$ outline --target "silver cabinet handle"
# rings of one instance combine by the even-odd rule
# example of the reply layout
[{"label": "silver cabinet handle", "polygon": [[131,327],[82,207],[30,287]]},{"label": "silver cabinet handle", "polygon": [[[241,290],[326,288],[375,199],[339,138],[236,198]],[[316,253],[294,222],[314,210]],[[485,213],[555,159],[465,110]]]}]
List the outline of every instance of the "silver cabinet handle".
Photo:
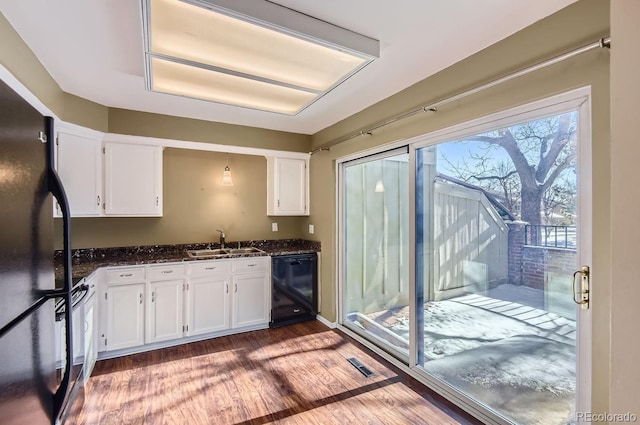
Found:
[{"label": "silver cabinet handle", "polygon": [[131,273],[126,273],[124,274],[120,274],[120,277],[130,277],[134,275]]},{"label": "silver cabinet handle", "polygon": [[258,265],[256,264],[248,264],[247,266],[250,267],[254,267]]},{"label": "silver cabinet handle", "polygon": [[225,286],[226,293],[229,293],[229,288],[227,283]]},{"label": "silver cabinet handle", "polygon": [[237,292],[237,288],[238,290],[237,284],[234,284],[235,290],[234,288],[234,292],[238,293]]},{"label": "silver cabinet handle", "polygon": [[141,292],[139,295],[140,304],[144,303],[143,302],[143,295]]},{"label": "silver cabinet handle", "polygon": [[206,267],[205,270],[214,270],[218,267],[213,266],[215,267]]},{"label": "silver cabinet handle", "polygon": [[165,270],[160,273],[167,274],[173,273],[173,270]]},{"label": "silver cabinet handle", "polygon": [[156,206],[159,206],[159,198],[157,195],[156,200]]},{"label": "silver cabinet handle", "polygon": [[97,197],[97,206],[100,206],[101,204],[101,199],[99,195]]},{"label": "silver cabinet handle", "polygon": [[155,302],[155,292],[152,292],[152,300],[150,301]]}]

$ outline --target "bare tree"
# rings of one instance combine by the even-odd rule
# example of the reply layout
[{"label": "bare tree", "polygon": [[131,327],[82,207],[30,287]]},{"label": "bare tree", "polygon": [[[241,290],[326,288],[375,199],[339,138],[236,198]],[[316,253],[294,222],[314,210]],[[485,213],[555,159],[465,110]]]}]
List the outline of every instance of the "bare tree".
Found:
[{"label": "bare tree", "polygon": [[[519,204],[521,219],[531,224],[542,224],[543,210],[548,217],[550,213],[542,207],[549,207],[555,202],[567,202],[571,196],[575,197],[575,186],[549,191],[560,176],[574,164],[576,156],[576,133],[577,113],[571,112],[518,125],[483,134],[462,138],[461,142],[481,142],[485,144],[481,151],[470,153],[469,157],[454,165],[445,157],[450,169],[456,173],[458,178],[468,181],[474,180],[480,185],[503,193],[509,208]],[[503,149],[508,155],[511,161],[497,161],[492,154],[492,149]]]},{"label": "bare tree", "polygon": [[553,186],[543,194],[542,203],[542,211],[545,223],[553,225],[575,225],[576,210],[575,199],[577,189],[575,179],[559,178]]},{"label": "bare tree", "polygon": [[498,160],[494,159],[491,153],[491,145],[486,145],[479,151],[469,153],[469,159],[465,158],[460,162],[454,163],[448,158],[446,154],[442,154],[442,158],[447,164],[447,169],[453,172],[456,177],[470,183],[480,186],[496,195],[499,195],[500,200],[507,209],[515,215],[519,215],[520,207],[520,185],[518,175],[510,161]]}]

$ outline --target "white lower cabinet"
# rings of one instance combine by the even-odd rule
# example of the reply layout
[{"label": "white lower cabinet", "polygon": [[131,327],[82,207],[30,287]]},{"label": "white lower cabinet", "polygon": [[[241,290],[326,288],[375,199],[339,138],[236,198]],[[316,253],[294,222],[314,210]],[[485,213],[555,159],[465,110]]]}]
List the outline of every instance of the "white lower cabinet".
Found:
[{"label": "white lower cabinet", "polygon": [[146,284],[143,281],[138,283],[129,283],[107,284],[106,291],[106,323],[103,342],[105,350],[115,350],[129,348],[144,344],[145,326],[145,308],[144,301]]},{"label": "white lower cabinet", "polygon": [[184,312],[184,299],[185,283],[183,279],[174,280],[150,282],[149,286],[150,294],[148,298],[148,327],[146,337],[146,343],[151,343],[181,338],[185,330],[183,322]]},{"label": "white lower cabinet", "polygon": [[239,331],[267,327],[270,317],[271,284],[270,279],[270,257],[253,257],[216,260],[196,261],[185,263],[167,263],[142,267],[108,268],[105,274],[104,293],[105,309],[100,309],[99,351],[108,351],[138,348],[134,351],[143,351],[138,346],[151,343],[155,349],[164,342],[202,335],[230,334],[234,328]]},{"label": "white lower cabinet", "polygon": [[269,310],[270,286],[268,281],[269,277],[262,272],[233,275],[233,285],[234,287],[231,328],[238,328],[261,324],[269,321],[270,309]]},{"label": "white lower cabinet", "polygon": [[229,328],[229,312],[230,308],[229,295],[230,278],[228,274],[214,274],[207,276],[198,276],[189,279],[188,303],[188,336],[194,336],[218,331],[222,331]]},{"label": "white lower cabinet", "polygon": [[231,328],[238,328],[257,325],[269,322],[270,318],[271,281],[270,265],[271,265],[270,257],[252,257],[248,258],[239,258],[232,262],[232,280],[233,284],[232,303],[232,311]]},{"label": "white lower cabinet", "polygon": [[149,344],[182,338],[185,332],[184,313],[184,303],[186,284],[183,264],[171,264],[147,265],[146,276],[148,283],[147,291],[148,291],[146,310],[146,326],[145,342]]}]

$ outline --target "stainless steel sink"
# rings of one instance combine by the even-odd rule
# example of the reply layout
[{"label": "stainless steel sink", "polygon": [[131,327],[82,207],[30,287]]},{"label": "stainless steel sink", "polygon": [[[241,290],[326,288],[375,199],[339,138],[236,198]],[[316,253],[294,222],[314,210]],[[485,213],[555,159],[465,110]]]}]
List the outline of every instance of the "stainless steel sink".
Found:
[{"label": "stainless steel sink", "polygon": [[204,249],[200,250],[188,250],[187,253],[189,257],[198,258],[206,258],[225,257],[229,255],[229,250],[225,249]]},{"label": "stainless steel sink", "polygon": [[237,248],[233,249],[230,248],[226,250],[232,255],[239,254],[260,253],[264,253],[266,252],[262,250],[254,247],[245,247],[241,248]]},{"label": "stainless steel sink", "polygon": [[228,257],[231,255],[249,254],[256,253],[260,253],[264,254],[266,251],[254,247],[245,247],[241,248],[227,248],[213,249],[191,250],[187,250],[188,256],[194,258],[219,258]]}]

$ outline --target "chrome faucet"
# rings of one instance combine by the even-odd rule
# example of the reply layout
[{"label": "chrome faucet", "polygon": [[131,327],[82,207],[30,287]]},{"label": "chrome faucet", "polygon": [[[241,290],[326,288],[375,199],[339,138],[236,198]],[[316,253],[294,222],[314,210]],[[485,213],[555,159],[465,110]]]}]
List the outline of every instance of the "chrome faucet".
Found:
[{"label": "chrome faucet", "polygon": [[220,233],[220,242],[221,248],[224,248],[225,246],[225,234],[222,230],[218,229],[216,231]]}]

